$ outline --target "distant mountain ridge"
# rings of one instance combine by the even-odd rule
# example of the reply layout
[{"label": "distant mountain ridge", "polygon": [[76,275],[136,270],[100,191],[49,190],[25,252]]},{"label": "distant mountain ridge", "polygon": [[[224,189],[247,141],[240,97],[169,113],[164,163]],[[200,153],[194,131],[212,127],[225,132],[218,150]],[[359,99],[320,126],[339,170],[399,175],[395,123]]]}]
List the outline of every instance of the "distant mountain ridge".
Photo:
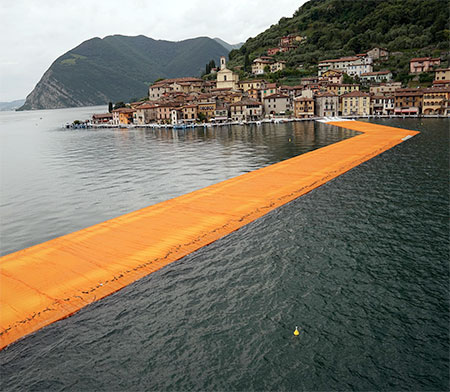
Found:
[{"label": "distant mountain ridge", "polygon": [[93,38],[84,42],[56,59],[29,95],[20,110],[61,108],[104,104],[109,102],[126,101],[134,97],[139,98],[148,94],[148,86],[157,79],[187,76],[200,76],[206,64],[213,58],[218,64],[220,56],[226,56],[229,51],[222,44],[208,37],[200,37],[176,42],[152,39],[142,35],[134,37],[117,35],[102,38]]},{"label": "distant mountain ridge", "polygon": [[0,111],[5,111],[14,110],[20,107],[24,104],[25,100],[26,99],[19,99],[21,100],[16,100],[9,102],[0,102]]},{"label": "distant mountain ridge", "polygon": [[215,37],[214,40],[219,43],[223,46],[229,51],[233,50],[234,49],[240,49],[244,43],[245,42],[241,42],[236,44],[230,44],[217,37]]}]

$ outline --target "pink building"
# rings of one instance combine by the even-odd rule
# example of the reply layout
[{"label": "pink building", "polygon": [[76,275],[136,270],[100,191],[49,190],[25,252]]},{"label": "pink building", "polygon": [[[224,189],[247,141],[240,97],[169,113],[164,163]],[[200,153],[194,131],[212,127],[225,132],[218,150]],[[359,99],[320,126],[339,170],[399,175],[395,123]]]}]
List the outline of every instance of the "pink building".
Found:
[{"label": "pink building", "polygon": [[414,58],[410,60],[410,73],[419,73],[431,71],[431,68],[435,66],[439,66],[440,64],[440,58],[437,58],[426,57],[422,58]]},{"label": "pink building", "polygon": [[280,48],[276,47],[275,48],[271,48],[267,50],[268,57],[269,56],[270,56],[274,55],[280,51]]}]

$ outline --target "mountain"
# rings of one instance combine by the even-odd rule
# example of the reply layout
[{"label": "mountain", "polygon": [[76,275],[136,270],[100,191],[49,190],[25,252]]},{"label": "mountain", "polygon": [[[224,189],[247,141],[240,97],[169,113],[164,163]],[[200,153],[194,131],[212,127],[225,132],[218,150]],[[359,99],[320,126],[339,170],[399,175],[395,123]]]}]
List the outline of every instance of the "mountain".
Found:
[{"label": "mountain", "polygon": [[26,99],[19,99],[21,100],[17,100],[9,102],[0,102],[0,111],[7,111],[14,110],[20,107],[24,104],[25,100]]},{"label": "mountain", "polygon": [[227,56],[228,50],[211,38],[202,37],[176,42],[152,39],[142,35],[133,37],[118,35],[89,39],[56,59],[29,95],[20,110],[60,108],[104,104],[110,102],[124,101],[148,95],[148,85],[160,78],[168,78],[186,76],[200,76],[206,64],[212,59],[219,63],[220,56]]},{"label": "mountain", "polygon": [[244,44],[243,42],[236,44],[230,44],[217,37],[213,39],[220,44],[229,51],[230,51],[234,49],[238,49]]},{"label": "mountain", "polygon": [[248,55],[247,64],[257,57],[266,53],[268,48],[277,47],[281,37],[294,33],[308,38],[295,49],[275,56],[278,59],[285,60],[289,68],[304,74],[312,74],[317,71],[316,65],[320,60],[352,55],[366,51],[376,46],[384,47],[395,53],[388,62],[382,66],[404,75],[408,74],[409,59],[413,57],[432,56],[448,57],[450,34],[448,1],[434,0],[311,0],[304,4],[289,18],[281,18],[279,22],[253,38],[249,38],[239,50],[232,50],[229,55],[229,66],[243,66]]}]

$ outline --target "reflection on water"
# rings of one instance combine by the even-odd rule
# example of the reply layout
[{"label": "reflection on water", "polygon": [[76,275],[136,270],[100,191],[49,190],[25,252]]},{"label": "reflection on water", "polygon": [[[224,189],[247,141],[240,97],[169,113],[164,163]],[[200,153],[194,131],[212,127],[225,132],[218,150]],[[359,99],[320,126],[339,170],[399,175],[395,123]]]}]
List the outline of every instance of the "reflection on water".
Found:
[{"label": "reflection on water", "polygon": [[13,116],[1,122],[2,154],[2,186],[0,212],[2,219],[2,254],[6,254],[153,204],[318,148],[355,135],[353,131],[337,129],[315,122],[290,123],[285,125],[265,124],[261,126],[199,128],[184,130],[160,129],[124,129],[68,130],[51,123],[52,116],[60,115],[60,111],[46,111],[42,120],[36,118],[19,121]]},{"label": "reflection on water", "polygon": [[[432,119],[378,120],[383,124],[419,130],[420,134],[223,238],[93,304],[71,316],[22,339],[0,352],[0,391],[179,391],[183,390],[254,391],[323,391],[328,390],[449,391],[449,164],[449,121]],[[159,130],[66,131],[45,129],[26,133],[26,128],[2,131],[2,175],[9,187],[2,186],[2,219],[6,224],[6,243],[10,250],[155,202],[292,156],[353,134],[310,122],[277,127],[213,129],[179,132]],[[300,328],[300,337],[292,334],[297,324]]]}]

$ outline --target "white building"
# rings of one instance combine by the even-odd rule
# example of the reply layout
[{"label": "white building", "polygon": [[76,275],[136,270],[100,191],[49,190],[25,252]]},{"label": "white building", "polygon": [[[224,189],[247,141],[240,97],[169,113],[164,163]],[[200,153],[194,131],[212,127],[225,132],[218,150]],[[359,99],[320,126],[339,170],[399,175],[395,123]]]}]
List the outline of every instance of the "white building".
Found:
[{"label": "white building", "polygon": [[346,73],[350,76],[356,76],[360,77],[362,73],[373,72],[373,59],[368,56],[354,56],[352,57],[345,57],[337,59],[325,60],[319,62],[318,69],[318,76],[320,77],[325,72],[330,69],[342,71]]}]

